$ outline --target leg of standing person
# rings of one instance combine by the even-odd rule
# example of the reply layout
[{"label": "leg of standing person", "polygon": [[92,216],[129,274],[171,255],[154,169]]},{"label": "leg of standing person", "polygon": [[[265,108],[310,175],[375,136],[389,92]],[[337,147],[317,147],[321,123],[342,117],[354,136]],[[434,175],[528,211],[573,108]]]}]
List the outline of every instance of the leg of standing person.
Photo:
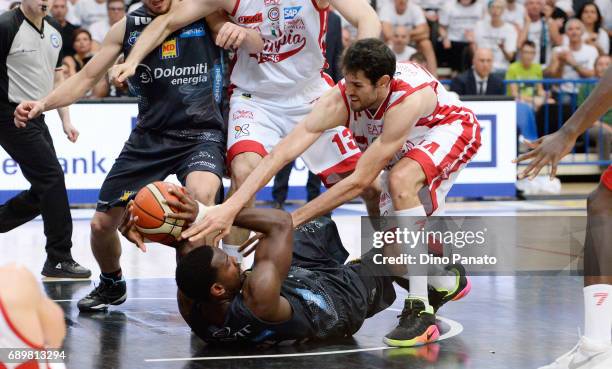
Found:
[{"label": "leg of standing person", "polygon": [[31,184],[30,190],[22,193],[7,203],[2,210],[2,219],[8,222],[15,221],[18,225],[32,219],[40,212],[43,218],[44,232],[47,239],[46,245],[47,259],[43,268],[43,275],[54,277],[67,277],[86,278],[90,276],[91,272],[74,261],[71,254],[72,220],[65,186],[63,169],[58,162],[52,140],[44,119],[41,117],[34,120],[25,128],[16,128],[12,121],[6,121],[0,122],[1,129],[0,144],[20,166],[24,176]]},{"label": "leg of standing person", "polygon": [[288,164],[275,175],[274,180],[272,192],[273,203],[273,207],[279,209],[284,209],[284,204],[287,198],[289,183],[289,178],[295,162],[292,162]]}]

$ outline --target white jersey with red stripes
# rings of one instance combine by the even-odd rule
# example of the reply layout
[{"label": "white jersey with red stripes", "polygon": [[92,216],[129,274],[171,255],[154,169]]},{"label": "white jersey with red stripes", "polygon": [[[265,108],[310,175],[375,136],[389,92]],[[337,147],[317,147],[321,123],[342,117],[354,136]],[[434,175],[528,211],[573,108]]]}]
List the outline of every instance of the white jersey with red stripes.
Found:
[{"label": "white jersey with red stripes", "polygon": [[380,204],[381,215],[392,215],[394,211],[388,182],[389,172],[400,159],[407,157],[419,163],[425,174],[430,195],[428,201],[420,197],[427,215],[440,214],[444,207],[445,198],[460,172],[472,159],[480,147],[480,128],[474,113],[464,106],[456,96],[445,89],[438,80],[422,67],[413,63],[398,63],[396,73],[391,82],[391,87],[387,97],[375,113],[366,110],[359,112],[352,111],[346,93],[345,81],[341,81],[338,85],[349,113],[347,124],[361,150],[364,151],[383,133],[385,113],[415,92],[429,86],[435,91],[437,98],[436,107],[430,115],[420,118],[412,128],[403,146],[385,168],[381,182],[383,188]]},{"label": "white jersey with red stripes", "polygon": [[323,9],[318,7],[316,0],[237,0],[235,8],[231,15],[232,20],[238,25],[256,29],[260,32],[264,41],[264,51],[258,54],[251,54],[241,47],[237,50],[231,75],[231,83],[244,92],[254,94],[277,95],[286,95],[311,85],[318,79],[322,79],[322,71],[326,68],[325,49],[325,37],[327,29],[327,8]]},{"label": "white jersey with red stripes", "polygon": [[458,116],[465,114],[474,115],[471,111],[465,108],[463,104],[456,95],[446,90],[442,84],[425,69],[416,63],[397,63],[395,75],[391,82],[391,86],[388,96],[375,113],[366,110],[359,112],[352,111],[345,90],[345,81],[341,80],[338,84],[349,113],[349,120],[347,125],[353,134],[359,147],[363,152],[382,133],[385,113],[416,91],[428,86],[434,89],[437,97],[437,105],[434,111],[429,116],[419,119],[411,131],[405,144],[391,164],[396,162],[414,145],[410,138],[421,137],[427,130],[436,126],[450,123],[456,120]]},{"label": "white jersey with red stripes", "polygon": [[[31,342],[15,327],[11,321],[6,308],[0,298],[0,348],[9,348],[18,350],[21,349],[34,349],[43,350],[43,347],[35,344]],[[53,367],[49,364],[35,361],[36,360],[13,360],[21,362],[17,363],[4,363],[0,359],[0,369],[49,369]],[[63,363],[61,367],[63,368]]]}]

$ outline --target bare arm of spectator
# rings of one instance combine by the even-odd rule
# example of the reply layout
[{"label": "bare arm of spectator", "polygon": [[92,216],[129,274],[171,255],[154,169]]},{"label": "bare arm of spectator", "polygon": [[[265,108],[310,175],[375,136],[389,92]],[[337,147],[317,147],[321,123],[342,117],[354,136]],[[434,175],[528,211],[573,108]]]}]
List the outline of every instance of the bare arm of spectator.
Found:
[{"label": "bare arm of spectator", "polygon": [[381,23],[382,27],[382,31],[383,39],[385,42],[389,42],[393,37],[394,33],[394,28],[393,24],[387,21],[382,21]]},{"label": "bare arm of spectator", "polygon": [[[329,0],[329,2],[338,12],[341,15],[358,30],[357,37],[358,39],[371,38],[379,38],[381,34],[381,23],[375,10],[369,4],[366,0],[353,0],[349,1],[343,0]],[[319,0],[318,3],[320,7],[324,4],[324,0]]]},{"label": "bare arm of spectator", "polygon": [[67,74],[68,78],[76,74],[76,64],[72,56],[67,56],[63,58],[63,64],[66,69]]},{"label": "bare arm of spectator", "polygon": [[563,68],[566,51],[553,51],[552,57],[550,62],[548,66],[544,71],[544,75],[548,77],[561,78],[562,74],[562,68]]},{"label": "bare arm of spectator", "polygon": [[424,39],[429,39],[429,27],[427,23],[421,23],[423,24],[416,25],[410,32],[410,37],[412,41],[418,42]]},{"label": "bare arm of spectator", "polygon": [[565,55],[564,62],[577,72],[581,78],[590,78],[594,76],[594,70],[593,68],[589,68],[583,67],[575,61],[573,55],[569,52],[568,51]]},{"label": "bare arm of spectator", "polygon": [[551,18],[547,20],[547,21],[551,43],[555,46],[557,46],[561,45],[563,40],[563,36],[560,31],[559,25],[556,23],[554,19]]}]

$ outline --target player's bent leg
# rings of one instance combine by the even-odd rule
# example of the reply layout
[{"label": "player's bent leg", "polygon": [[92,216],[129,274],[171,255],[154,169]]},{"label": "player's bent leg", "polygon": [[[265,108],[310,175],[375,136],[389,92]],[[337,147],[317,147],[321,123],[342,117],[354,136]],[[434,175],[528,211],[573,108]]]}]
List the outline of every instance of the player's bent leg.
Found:
[{"label": "player's bent leg", "polygon": [[217,193],[221,184],[221,180],[215,173],[200,171],[188,173],[186,180],[186,186],[196,200],[208,206],[214,205]]},{"label": "player's bent leg", "polygon": [[[230,164],[231,170],[231,187],[229,196],[243,184],[262,159],[262,157],[259,153],[251,152],[243,152],[234,157]],[[223,241],[223,248],[230,256],[234,256],[241,262],[241,255],[238,251],[239,246],[247,240],[250,234],[250,231],[239,227],[232,227],[230,233]],[[253,197],[246,205],[248,208],[254,206],[255,199]]]},{"label": "player's bent leg", "polygon": [[114,207],[105,212],[96,211],[91,222],[91,243],[92,251],[101,269],[100,281],[99,285],[95,287],[93,291],[79,301],[77,305],[81,312],[105,310],[110,305],[118,305],[123,303],[127,298],[127,292],[125,280],[123,279],[120,265],[121,247],[119,236],[117,229],[121,220],[122,215],[125,210],[123,207]]}]

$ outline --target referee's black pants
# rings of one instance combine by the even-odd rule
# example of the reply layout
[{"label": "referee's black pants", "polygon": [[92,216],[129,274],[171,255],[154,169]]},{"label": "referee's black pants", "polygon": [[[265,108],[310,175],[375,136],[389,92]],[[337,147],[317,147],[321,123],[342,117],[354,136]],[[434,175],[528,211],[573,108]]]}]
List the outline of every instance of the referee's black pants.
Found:
[{"label": "referee's black pants", "polygon": [[0,145],[19,165],[24,176],[31,183],[31,188],[18,194],[0,206],[0,232],[7,232],[33,219],[41,213],[44,225],[44,232],[47,239],[46,250],[49,260],[57,262],[71,260],[72,234],[72,220],[66,190],[63,171],[58,161],[50,133],[44,121],[44,117],[40,117],[28,122],[26,128],[17,128],[12,120],[0,119]]}]

